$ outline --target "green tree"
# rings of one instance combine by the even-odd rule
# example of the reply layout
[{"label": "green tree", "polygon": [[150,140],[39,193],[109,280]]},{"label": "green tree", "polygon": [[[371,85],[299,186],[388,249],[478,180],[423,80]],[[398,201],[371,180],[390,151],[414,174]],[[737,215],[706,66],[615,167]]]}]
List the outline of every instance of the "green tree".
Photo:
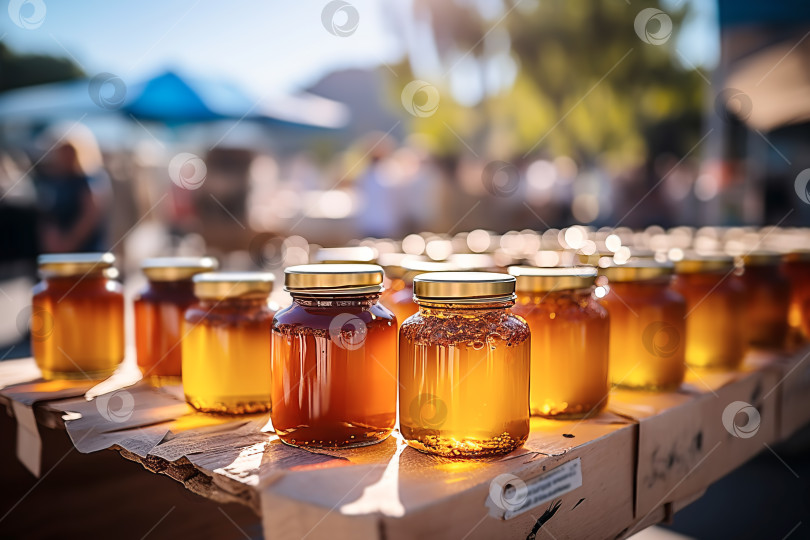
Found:
[{"label": "green tree", "polygon": [[16,53],[4,44],[0,42],[0,92],[22,87],[81,78],[85,76],[81,68],[69,59],[35,54],[20,54]]}]

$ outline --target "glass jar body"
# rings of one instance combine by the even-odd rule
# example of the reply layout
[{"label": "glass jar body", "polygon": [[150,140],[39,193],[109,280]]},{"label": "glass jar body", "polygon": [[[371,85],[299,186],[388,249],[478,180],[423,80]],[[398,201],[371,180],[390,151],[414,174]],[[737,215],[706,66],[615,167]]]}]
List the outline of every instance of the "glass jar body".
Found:
[{"label": "glass jar body", "polygon": [[273,403],[271,415],[274,428],[282,442],[296,446],[319,448],[347,448],[377,443],[388,437],[395,426],[397,391],[396,319],[392,312],[378,302],[378,294],[339,297],[311,296],[294,294],[292,304],[278,312],[273,322],[272,337]]},{"label": "glass jar body", "polygon": [[101,273],[94,273],[83,276],[53,277],[44,279],[34,287],[32,303],[32,350],[35,360],[45,379],[101,379],[112,374],[124,358],[124,304],[123,287],[118,281],[108,278]]},{"label": "glass jar body", "polygon": [[421,451],[447,457],[481,457],[508,453],[523,445],[529,434],[530,332],[527,323],[510,312],[511,302],[485,305],[421,304],[418,312],[402,323],[400,331],[400,429],[408,444]]},{"label": "glass jar body", "polygon": [[714,368],[733,369],[739,366],[744,356],[743,320],[744,294],[741,285],[726,272],[685,273],[677,275],[673,282],[673,288],[685,298],[687,309],[685,355],[686,362],[690,365],[703,368]]},{"label": "glass jar body", "polygon": [[645,281],[615,282],[609,283],[607,294],[599,301],[608,311],[610,318],[610,380],[613,385],[630,388],[663,391],[676,390],[683,382],[685,371],[686,304],[684,298],[669,287],[670,277],[665,277]]},{"label": "glass jar body", "polygon": [[265,412],[269,410],[271,403],[271,342],[270,335],[273,313],[268,307],[266,298],[235,298],[218,301],[202,300],[188,308],[184,317],[182,345],[182,363],[183,385],[186,399],[195,409],[205,412],[239,414]]},{"label": "glass jar body", "polygon": [[788,333],[788,313],[790,301],[790,285],[788,281],[782,274],[778,265],[762,265],[745,267],[741,274],[734,278],[741,283],[744,293],[743,326],[748,347],[768,349],[779,349],[785,346]]},{"label": "glass jar body", "polygon": [[134,301],[135,340],[137,363],[145,379],[155,384],[177,384],[181,383],[182,363],[182,349],[183,323],[185,310],[197,301],[193,291],[193,284],[190,279],[177,281],[149,281],[146,287]]},{"label": "glass jar body", "polygon": [[531,414],[550,418],[573,419],[594,415],[603,410],[607,403],[608,392],[609,318],[607,310],[596,302],[590,289],[566,290],[552,292],[518,293],[518,299],[513,311],[527,321],[531,330]]},{"label": "glass jar body", "polygon": [[790,284],[790,300],[788,320],[793,342],[802,342],[810,340],[810,261],[806,260],[789,261],[783,262],[783,273],[787,278]]}]

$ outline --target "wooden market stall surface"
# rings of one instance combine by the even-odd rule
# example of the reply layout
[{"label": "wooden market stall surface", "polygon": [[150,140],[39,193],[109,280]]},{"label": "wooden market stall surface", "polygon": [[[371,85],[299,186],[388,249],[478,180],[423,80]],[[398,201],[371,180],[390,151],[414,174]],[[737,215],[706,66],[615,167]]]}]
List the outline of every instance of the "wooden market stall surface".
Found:
[{"label": "wooden market stall surface", "polygon": [[[82,453],[111,449],[151,471],[170,476],[195,493],[218,502],[238,502],[252,509],[262,520],[266,538],[533,538],[542,532],[551,538],[623,538],[666,519],[702,494],[709,485],[774,443],[784,440],[810,420],[810,350],[790,354],[751,353],[740,370],[732,372],[689,371],[685,385],[676,393],[656,394],[613,389],[606,412],[585,421],[554,421],[532,418],[530,438],[522,448],[500,459],[459,461],[428,456],[409,448],[397,433],[379,445],[344,451],[309,451],[283,445],[273,433],[268,415],[233,418],[196,413],[184,402],[181,387],[154,388],[140,381],[129,365],[100,385],[87,381],[42,381],[32,359],[0,362],[0,401],[17,420],[17,455],[36,476],[42,473],[40,426],[65,428],[75,448]],[[746,425],[746,415],[739,416],[734,429],[735,412],[751,405],[760,416]]]}]

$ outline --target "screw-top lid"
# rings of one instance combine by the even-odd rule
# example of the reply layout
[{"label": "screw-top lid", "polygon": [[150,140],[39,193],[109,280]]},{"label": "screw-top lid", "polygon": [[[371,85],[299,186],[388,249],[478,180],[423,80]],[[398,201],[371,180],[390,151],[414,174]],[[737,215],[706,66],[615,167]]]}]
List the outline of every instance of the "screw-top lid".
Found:
[{"label": "screw-top lid", "polygon": [[313,262],[329,264],[374,263],[377,257],[377,252],[369,246],[355,246],[353,247],[344,247],[322,248],[318,250],[313,259]]},{"label": "screw-top lid", "polygon": [[778,265],[781,261],[781,256],[778,252],[763,250],[755,250],[743,254],[738,257],[738,261],[742,264],[743,267]]},{"label": "screw-top lid", "polygon": [[606,276],[609,282],[628,282],[652,280],[672,275],[674,271],[674,266],[671,262],[665,261],[657,261],[653,259],[632,259],[624,264],[614,264],[600,270],[600,273]]},{"label": "screw-top lid", "polygon": [[144,259],[141,264],[141,269],[150,281],[178,281],[191,279],[194,275],[206,272],[215,271],[218,267],[218,262],[215,258],[209,257],[156,257]]},{"label": "screw-top lid", "polygon": [[526,266],[513,266],[508,268],[509,274],[516,277],[516,291],[521,292],[546,292],[563,290],[590,288],[594,283],[597,275],[596,267],[546,267],[542,268]]},{"label": "screw-top lid", "polygon": [[510,300],[514,299],[515,283],[515,277],[508,274],[483,272],[454,272],[434,272],[417,275],[414,279],[414,296],[419,301],[423,300],[444,303],[475,303]]},{"label": "screw-top lid", "polygon": [[40,255],[38,258],[38,267],[41,274],[47,277],[53,276],[64,277],[95,273],[100,273],[108,269],[112,269],[115,262],[115,256],[111,253],[107,252],[105,253],[99,252],[97,253],[72,253],[50,254]]},{"label": "screw-top lid", "polygon": [[253,272],[205,272],[193,276],[194,288],[194,295],[201,299],[222,300],[228,298],[267,298],[272,291],[274,282],[274,277],[273,273]]},{"label": "screw-top lid", "polygon": [[379,293],[382,289],[383,271],[379,265],[359,264],[311,264],[292,266],[285,269],[285,288],[288,292],[313,295],[342,295]]}]

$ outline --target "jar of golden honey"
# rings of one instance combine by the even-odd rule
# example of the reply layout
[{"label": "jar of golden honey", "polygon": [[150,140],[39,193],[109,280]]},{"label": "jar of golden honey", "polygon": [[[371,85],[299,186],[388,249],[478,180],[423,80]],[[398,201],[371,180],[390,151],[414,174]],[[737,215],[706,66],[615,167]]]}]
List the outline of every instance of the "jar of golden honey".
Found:
[{"label": "jar of golden honey", "polygon": [[361,264],[320,264],[293,266],[285,269],[285,287],[292,297],[292,304],[278,312],[273,322],[272,337],[273,402],[271,416],[276,435],[286,444],[314,448],[347,448],[377,443],[388,437],[395,426],[397,391],[396,368],[397,323],[394,314],[378,302],[383,282],[383,272],[380,266]]},{"label": "jar of golden honey", "polygon": [[593,295],[593,288],[597,273],[594,267],[557,268],[518,267],[509,267],[509,273],[516,277],[517,303],[512,311],[527,321],[531,330],[531,413],[548,418],[571,419],[593,416],[603,410],[607,403],[608,391],[609,317],[606,309],[599,304]]},{"label": "jar of golden honey", "polygon": [[743,314],[744,333],[748,346],[755,348],[770,349],[779,349],[785,346],[788,333],[788,313],[790,302],[790,283],[780,270],[781,256],[777,252],[753,251],[738,257],[738,265],[742,268],[737,278],[744,289],[744,307]]},{"label": "jar of golden honey", "polygon": [[265,412],[271,408],[271,342],[270,335],[273,313],[268,306],[268,298],[272,290],[274,277],[269,273],[222,273],[208,272],[193,276],[194,293],[199,301],[186,310],[182,341],[182,377],[186,399],[195,409],[206,412],[237,414]]},{"label": "jar of golden honey", "polygon": [[146,259],[142,262],[141,268],[149,281],[134,301],[135,339],[137,363],[145,379],[155,384],[179,384],[181,380],[182,358],[182,349],[181,344],[184,315],[187,308],[196,301],[192,279],[194,275],[214,270],[218,267],[216,259],[208,257],[162,257]]},{"label": "jar of golden honey", "polygon": [[810,340],[810,251],[796,251],[784,254],[782,266],[783,273],[790,282],[790,302],[788,320],[791,331],[793,343],[799,343]]},{"label": "jar of golden honey", "polygon": [[112,374],[124,358],[124,299],[122,286],[116,279],[118,273],[114,266],[115,258],[111,253],[42,254],[38,260],[41,281],[34,287],[31,318],[37,328],[32,331],[32,349],[34,358],[45,379],[101,379]]},{"label": "jar of golden honey", "polygon": [[476,272],[442,272],[420,274],[414,278],[414,292],[420,311],[402,323],[400,331],[400,430],[409,445],[421,451],[445,457],[482,457],[509,453],[522,445],[529,434],[530,332],[527,322],[510,312],[515,300],[515,278],[507,274]]},{"label": "jar of golden honey", "polygon": [[676,276],[672,287],[685,298],[687,311],[686,327],[685,358],[688,365],[704,368],[714,368],[733,369],[739,366],[744,356],[743,319],[744,293],[740,284],[734,277],[734,260],[732,256],[687,254],[675,263]]},{"label": "jar of golden honey", "polygon": [[660,262],[650,259],[629,260],[626,264],[609,266],[602,270],[608,282],[600,302],[608,310],[610,318],[610,340],[609,371],[611,383],[620,387],[665,391],[677,389],[683,381],[685,373],[686,303],[683,297],[672,289],[670,284],[674,268],[672,263]]}]

